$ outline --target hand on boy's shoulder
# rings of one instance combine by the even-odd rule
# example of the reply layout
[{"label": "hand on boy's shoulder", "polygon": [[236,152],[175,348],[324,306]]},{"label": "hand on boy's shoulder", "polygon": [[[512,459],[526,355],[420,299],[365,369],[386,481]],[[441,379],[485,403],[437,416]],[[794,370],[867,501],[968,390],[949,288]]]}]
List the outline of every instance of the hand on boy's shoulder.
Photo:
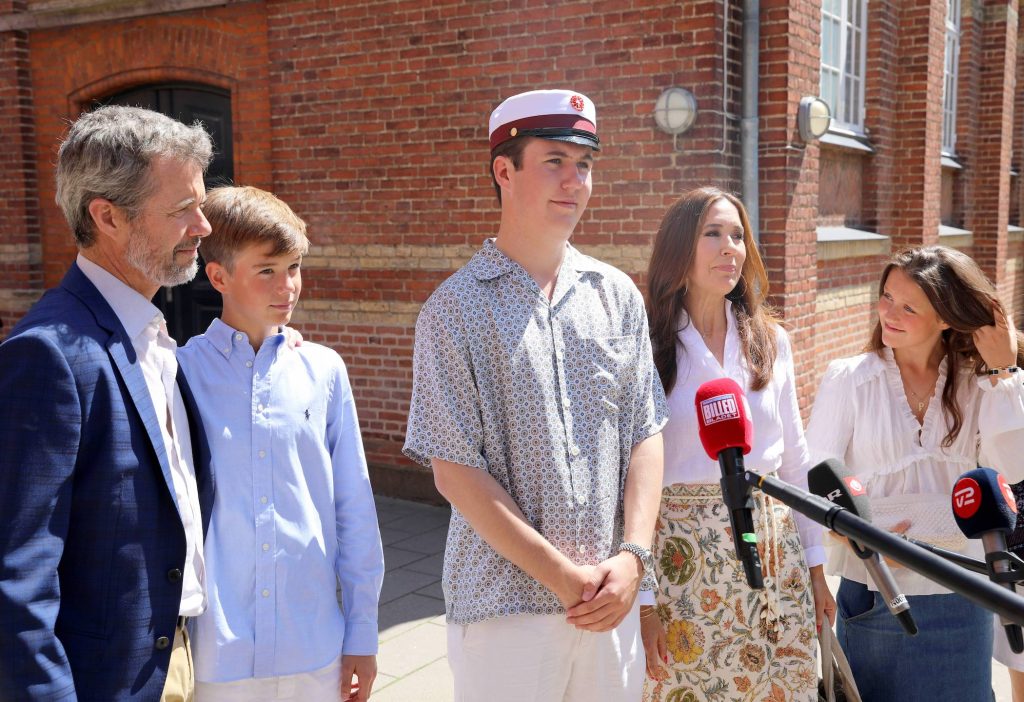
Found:
[{"label": "hand on boy's shoulder", "polygon": [[285,338],[285,342],[291,350],[292,349],[302,346],[303,342],[303,336],[299,331],[286,325],[282,330]]}]

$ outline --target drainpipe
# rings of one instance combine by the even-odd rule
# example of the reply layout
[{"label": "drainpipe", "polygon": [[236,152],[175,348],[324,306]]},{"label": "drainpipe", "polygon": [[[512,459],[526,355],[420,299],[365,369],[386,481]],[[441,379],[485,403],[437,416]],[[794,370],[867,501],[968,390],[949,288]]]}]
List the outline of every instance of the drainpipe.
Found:
[{"label": "drainpipe", "polygon": [[755,244],[760,242],[759,212],[758,107],[759,79],[759,0],[744,0],[743,9],[742,41],[743,45],[742,66],[743,88],[742,93],[741,148],[742,178],[742,199],[747,210]]}]

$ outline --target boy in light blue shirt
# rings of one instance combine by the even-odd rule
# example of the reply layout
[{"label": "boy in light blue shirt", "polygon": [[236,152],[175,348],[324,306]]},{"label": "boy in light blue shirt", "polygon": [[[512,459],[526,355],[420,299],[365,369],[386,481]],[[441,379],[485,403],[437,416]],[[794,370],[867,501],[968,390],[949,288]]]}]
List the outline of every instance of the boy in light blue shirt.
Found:
[{"label": "boy in light blue shirt", "polygon": [[[368,699],[376,672],[377,608],[384,567],[380,537],[353,398],[344,363],[333,350],[308,342],[290,349],[281,331],[289,321],[301,290],[301,260],[308,248],[305,223],[274,195],[252,187],[223,187],[210,192],[203,209],[214,231],[202,244],[210,283],[223,295],[223,314],[179,351],[179,360],[189,379],[209,438],[217,493],[205,546],[210,608],[194,622],[193,633],[197,702],[271,699],[308,702]],[[343,607],[335,592],[340,582]]]}]

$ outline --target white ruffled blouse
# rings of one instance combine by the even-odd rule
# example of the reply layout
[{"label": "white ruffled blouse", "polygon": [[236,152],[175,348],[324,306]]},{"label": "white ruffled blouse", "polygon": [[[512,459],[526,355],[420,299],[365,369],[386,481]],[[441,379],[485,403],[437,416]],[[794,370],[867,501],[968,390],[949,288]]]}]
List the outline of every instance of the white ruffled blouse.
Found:
[{"label": "white ruffled blouse", "polygon": [[[742,350],[731,303],[727,301],[726,317],[728,326],[724,345],[723,364],[719,364],[694,326],[681,320],[685,327],[677,334],[683,348],[677,347],[677,380],[668,397],[670,417],[663,431],[665,453],[663,482],[666,486],[677,483],[717,483],[722,478],[718,462],[709,458],[700,443],[694,400],[698,387],[706,382],[728,376],[744,389],[750,407],[754,439],[751,452],[744,458],[746,468],[762,474],[777,473],[778,478],[803,489],[807,488],[807,472],[811,466],[796,394],[792,355],[788,334],[780,327],[776,327],[778,350],[771,381],[760,391],[750,391],[750,375]],[[825,559],[821,527],[801,515],[794,513],[808,567],[822,564]]]},{"label": "white ruffled blouse", "polygon": [[[890,348],[884,348],[881,355],[868,353],[831,362],[821,382],[806,433],[813,462],[835,457],[864,482],[871,503],[873,524],[886,529],[907,518],[911,523],[907,535],[976,558],[984,558],[980,540],[968,541],[957,528],[951,509],[951,488],[960,475],[980,464],[996,469],[1011,483],[1024,480],[1024,387],[1020,374],[998,380],[994,387],[988,376],[976,376],[968,367],[958,374],[957,397],[963,416],[961,429],[950,447],[942,447],[948,428],[941,397],[946,377],[946,360],[940,364],[938,378],[922,423],[918,423],[906,401],[900,373]],[[876,588],[859,558],[843,543],[829,544],[826,571]],[[893,574],[904,595],[942,594],[950,591],[905,567],[892,567]]]}]

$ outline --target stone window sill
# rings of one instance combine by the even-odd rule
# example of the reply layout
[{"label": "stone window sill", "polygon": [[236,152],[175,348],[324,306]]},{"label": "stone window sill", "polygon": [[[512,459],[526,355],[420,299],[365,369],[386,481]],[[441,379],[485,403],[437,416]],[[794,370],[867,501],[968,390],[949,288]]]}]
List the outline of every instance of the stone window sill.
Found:
[{"label": "stone window sill", "polygon": [[844,226],[819,226],[816,231],[817,235],[817,248],[818,260],[834,260],[859,257],[874,256],[888,256],[891,250],[891,241],[889,237],[872,232]]}]

